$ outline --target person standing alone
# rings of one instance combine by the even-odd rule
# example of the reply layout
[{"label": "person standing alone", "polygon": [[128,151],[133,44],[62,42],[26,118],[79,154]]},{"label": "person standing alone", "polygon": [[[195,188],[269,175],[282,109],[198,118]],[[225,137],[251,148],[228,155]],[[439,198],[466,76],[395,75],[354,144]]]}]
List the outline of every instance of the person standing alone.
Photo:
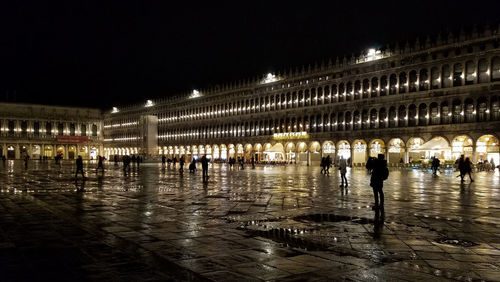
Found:
[{"label": "person standing alone", "polygon": [[348,185],[347,178],[346,179],[347,164],[346,159],[345,159],[341,156],[340,160],[339,161],[339,167],[341,178],[342,183],[341,183],[340,187],[344,187],[344,179],[345,181],[345,187],[349,186]]},{"label": "person standing alone", "polygon": [[[371,174],[370,185],[373,189],[375,205],[373,210],[377,210],[379,209],[384,210],[384,200],[383,185],[383,181],[387,179],[389,175],[389,171],[387,167],[387,163],[384,158],[384,154],[379,154],[377,159],[373,160],[371,164],[372,173]],[[380,197],[380,202],[379,200]]]},{"label": "person standing alone", "polygon": [[209,176],[208,175],[208,158],[207,160],[206,155],[202,155],[204,156],[201,159],[202,169],[202,173],[203,181],[207,181]]},{"label": "person standing alone", "polygon": [[75,181],[77,181],[77,177],[79,172],[81,173],[82,177],[82,178],[85,182],[85,177],[83,167],[83,160],[81,156],[79,155],[76,160],[76,168],[75,177]]}]

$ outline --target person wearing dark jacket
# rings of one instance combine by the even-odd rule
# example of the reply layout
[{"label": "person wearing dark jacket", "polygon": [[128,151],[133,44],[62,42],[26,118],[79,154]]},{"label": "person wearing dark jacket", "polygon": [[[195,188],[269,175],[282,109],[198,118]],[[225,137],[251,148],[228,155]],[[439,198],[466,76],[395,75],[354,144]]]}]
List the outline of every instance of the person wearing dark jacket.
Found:
[{"label": "person wearing dark jacket", "polygon": [[81,156],[78,156],[76,160],[76,166],[75,179],[76,182],[78,174],[80,172],[82,176],[83,180],[85,180],[84,170],[83,169],[83,160]]},{"label": "person wearing dark jacket", "polygon": [[[373,160],[370,165],[370,169],[372,170],[370,182],[370,185],[373,189],[375,205],[374,208],[376,210],[380,209],[384,210],[384,200],[383,185],[383,181],[387,179],[389,175],[389,172],[387,167],[387,163],[384,158],[384,154],[379,154],[377,159]],[[380,197],[380,202],[379,200]]]},{"label": "person wearing dark jacket", "polygon": [[201,159],[202,169],[202,173],[203,181],[209,180],[208,179],[208,162],[209,162],[206,156],[207,155],[203,155],[203,157]]}]

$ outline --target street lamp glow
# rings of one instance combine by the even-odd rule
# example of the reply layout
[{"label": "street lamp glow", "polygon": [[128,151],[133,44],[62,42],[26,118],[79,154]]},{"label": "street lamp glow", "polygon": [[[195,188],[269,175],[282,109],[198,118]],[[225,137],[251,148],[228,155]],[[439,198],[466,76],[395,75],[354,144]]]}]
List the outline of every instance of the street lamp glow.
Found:
[{"label": "street lamp glow", "polygon": [[146,107],[152,107],[154,105],[152,100],[147,100],[145,106]]},{"label": "street lamp glow", "polygon": [[120,111],[119,110],[117,107],[112,107],[112,113],[116,113]]}]

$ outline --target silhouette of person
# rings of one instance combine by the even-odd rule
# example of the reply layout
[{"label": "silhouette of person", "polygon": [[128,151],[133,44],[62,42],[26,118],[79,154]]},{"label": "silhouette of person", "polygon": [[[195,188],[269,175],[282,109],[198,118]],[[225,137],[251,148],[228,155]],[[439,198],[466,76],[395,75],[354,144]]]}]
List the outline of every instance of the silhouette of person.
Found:
[{"label": "silhouette of person", "polygon": [[183,155],[182,157],[180,157],[179,163],[180,167],[179,170],[182,174],[183,171],[183,168],[185,163],[185,159]]},{"label": "silhouette of person", "polygon": [[75,181],[77,181],[77,177],[79,172],[81,173],[82,177],[82,178],[85,182],[85,177],[83,167],[83,160],[81,156],[79,155],[76,160],[76,166],[75,177]]},{"label": "silhouette of person", "polygon": [[165,167],[166,159],[165,155],[162,155],[162,167]]},{"label": "silhouette of person", "polygon": [[98,162],[96,170],[96,174],[100,168],[101,169],[103,173],[104,171],[103,161],[105,158],[99,155],[97,156]]},{"label": "silhouette of person", "polygon": [[474,182],[471,175],[472,169],[472,162],[471,162],[469,157],[467,157],[464,162],[464,166],[463,164],[464,170],[464,175],[463,175],[465,178],[465,174],[468,174],[471,182]]},{"label": "silhouette of person", "polygon": [[347,178],[346,179],[347,164],[346,159],[345,159],[341,156],[340,160],[339,161],[339,167],[341,178],[342,183],[341,183],[340,187],[344,187],[344,180],[345,182],[345,187],[349,186],[348,185]]},{"label": "silhouette of person", "polygon": [[202,169],[202,173],[203,181],[204,181],[208,180],[209,176],[208,175],[208,158],[207,160],[206,155],[202,155],[204,156],[201,158]]},{"label": "silhouette of person", "polygon": [[[370,181],[370,185],[373,189],[375,205],[374,208],[375,210],[380,209],[384,209],[384,200],[383,185],[383,181],[387,179],[389,175],[389,172],[387,167],[387,163],[384,158],[384,154],[379,154],[377,159],[372,162],[373,167],[372,168],[372,172]],[[380,196],[380,202],[378,201]]]}]

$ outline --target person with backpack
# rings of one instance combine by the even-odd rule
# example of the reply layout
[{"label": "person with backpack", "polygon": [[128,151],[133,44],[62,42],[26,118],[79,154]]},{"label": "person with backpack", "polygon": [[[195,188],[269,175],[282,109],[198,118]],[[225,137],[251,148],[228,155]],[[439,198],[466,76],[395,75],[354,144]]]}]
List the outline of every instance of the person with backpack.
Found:
[{"label": "person with backpack", "polygon": [[[376,210],[380,209],[383,210],[384,208],[384,200],[383,185],[383,181],[387,179],[389,175],[389,171],[387,167],[387,163],[384,158],[384,154],[378,154],[378,158],[372,161],[371,166],[372,172],[371,174],[370,185],[373,189],[375,205],[373,209]],[[380,202],[379,200],[380,197]]]}]

